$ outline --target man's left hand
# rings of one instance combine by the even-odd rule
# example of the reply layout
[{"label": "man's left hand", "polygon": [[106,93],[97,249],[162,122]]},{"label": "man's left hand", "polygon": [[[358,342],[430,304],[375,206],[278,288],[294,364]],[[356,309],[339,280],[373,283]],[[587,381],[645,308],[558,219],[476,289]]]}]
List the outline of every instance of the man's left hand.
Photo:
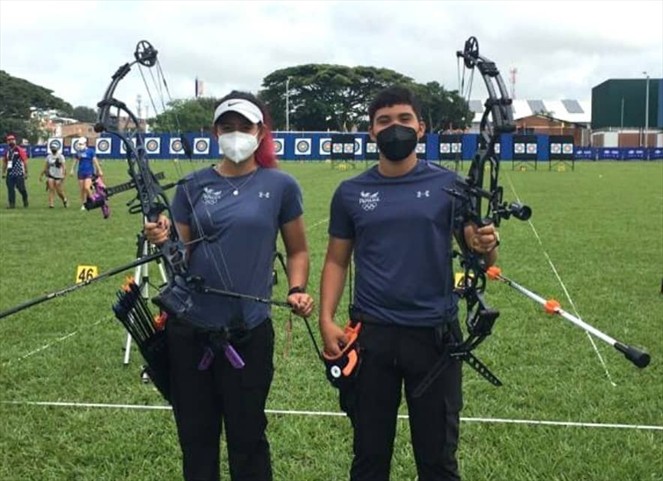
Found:
[{"label": "man's left hand", "polygon": [[468,224],[464,230],[464,234],[467,245],[474,251],[480,254],[486,254],[494,250],[499,244],[499,234],[492,223],[482,227],[478,227],[474,224]]}]

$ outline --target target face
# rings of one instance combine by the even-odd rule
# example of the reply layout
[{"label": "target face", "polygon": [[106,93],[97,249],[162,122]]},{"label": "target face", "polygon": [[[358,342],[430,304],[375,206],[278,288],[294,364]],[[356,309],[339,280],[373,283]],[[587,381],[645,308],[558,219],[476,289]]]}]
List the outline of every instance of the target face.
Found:
[{"label": "target face", "polygon": [[54,139],[50,139],[48,143],[48,148],[50,149],[56,148],[58,151],[62,149],[62,140],[58,138],[52,138]]},{"label": "target face", "polygon": [[99,138],[96,145],[97,153],[101,155],[106,154],[110,154],[111,147],[111,143],[110,139],[104,138]]},{"label": "target face", "polygon": [[274,139],[274,146],[275,154],[278,155],[282,155],[284,151],[284,143],[282,139]]},{"label": "target face", "polygon": [[300,155],[311,155],[311,140],[308,138],[301,138],[299,139],[295,139],[295,154]]},{"label": "target face", "polygon": [[197,155],[205,155],[209,154],[210,146],[210,142],[209,138],[205,137],[198,137],[193,139],[193,153]]},{"label": "target face", "polygon": [[146,151],[151,154],[158,153],[160,149],[160,144],[159,139],[155,139],[154,138],[150,139],[147,139],[145,146]]},{"label": "target face", "polygon": [[171,143],[170,147],[171,153],[181,153],[183,150],[183,145],[181,140],[179,139],[171,139]]}]

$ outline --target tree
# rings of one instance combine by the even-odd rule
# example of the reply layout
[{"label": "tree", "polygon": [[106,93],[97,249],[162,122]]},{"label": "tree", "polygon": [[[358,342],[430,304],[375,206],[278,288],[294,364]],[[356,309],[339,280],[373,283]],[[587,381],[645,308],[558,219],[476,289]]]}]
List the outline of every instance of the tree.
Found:
[{"label": "tree", "polygon": [[338,65],[318,64],[308,64],[278,70],[265,77],[259,96],[268,106],[273,117],[275,130],[285,129],[286,84],[289,84],[289,96],[290,124],[291,130],[323,131],[327,130],[348,131],[355,127],[366,128],[368,104],[377,92],[388,85],[399,84],[410,85],[413,79],[391,70],[372,67],[350,67]]},{"label": "tree", "polygon": [[152,132],[166,132],[170,133],[175,132],[210,132],[212,124],[212,113],[219,102],[219,99],[208,97],[203,97],[194,99],[179,99],[169,102],[167,111],[161,113],[149,121]]},{"label": "tree", "polygon": [[347,131],[353,128],[365,131],[368,127],[368,105],[380,90],[393,85],[403,85],[413,89],[422,103],[422,114],[429,131],[445,130],[451,125],[455,128],[465,128],[470,125],[473,117],[468,105],[455,91],[447,91],[438,82],[430,82],[424,85],[415,83],[411,78],[389,69],[364,66],[352,67],[322,64],[308,64],[275,71],[264,78],[259,96],[269,107],[277,130],[285,129],[286,85],[289,84],[290,130],[328,130]]},{"label": "tree", "polygon": [[97,118],[97,113],[94,109],[84,106],[78,106],[73,109],[71,116],[75,119],[81,122],[85,122],[92,123],[96,122]]},{"label": "tree", "polygon": [[10,131],[23,138],[33,137],[34,127],[29,125],[31,114],[31,109],[42,110],[53,109],[67,115],[72,113],[72,106],[68,103],[52,94],[52,90],[36,85],[26,80],[15,77],[0,69],[0,136]]},{"label": "tree", "polygon": [[470,126],[474,115],[470,108],[468,103],[459,95],[457,91],[449,91],[437,82],[433,81],[425,84],[416,84],[414,88],[416,94],[420,100],[422,105],[422,117],[426,123],[427,131],[434,132],[457,129],[464,129]]}]

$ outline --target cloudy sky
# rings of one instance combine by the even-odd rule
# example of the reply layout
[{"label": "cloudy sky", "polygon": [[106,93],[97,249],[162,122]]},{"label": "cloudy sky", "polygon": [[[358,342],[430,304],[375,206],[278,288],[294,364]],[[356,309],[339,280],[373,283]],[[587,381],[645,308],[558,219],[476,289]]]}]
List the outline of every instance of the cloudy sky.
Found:
[{"label": "cloudy sky", "polygon": [[[149,1],[61,1],[0,0],[0,69],[53,90],[54,94],[74,105],[96,106],[117,66],[131,59],[137,41],[147,39],[158,49],[162,66],[173,98],[193,97],[195,76],[205,81],[205,95],[220,97],[232,89],[258,91],[265,76],[279,68],[308,63],[363,65],[390,68],[422,82],[437,80],[449,89],[458,88],[458,69],[455,53],[472,34],[479,39],[481,54],[495,61],[507,82],[510,68],[517,68],[516,97],[523,99],[591,99],[591,88],[609,78],[644,78],[643,70],[653,77],[663,78],[663,0],[637,1],[431,1],[306,1],[284,2],[179,1],[175,0]],[[138,70],[129,75],[115,95],[134,107],[137,94],[146,95]],[[472,99],[486,96],[480,81],[475,83]]]}]

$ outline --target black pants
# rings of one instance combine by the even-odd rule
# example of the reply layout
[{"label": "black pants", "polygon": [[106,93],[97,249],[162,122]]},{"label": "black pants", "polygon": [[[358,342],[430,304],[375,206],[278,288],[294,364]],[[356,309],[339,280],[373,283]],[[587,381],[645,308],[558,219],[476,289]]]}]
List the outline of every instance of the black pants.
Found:
[{"label": "black pants", "polygon": [[459,434],[460,411],[462,407],[462,374],[460,361],[453,361],[419,399],[411,394],[445,350],[445,346],[454,339],[451,332],[445,332],[442,337],[431,328],[412,328],[371,324],[364,323],[358,339],[361,350],[361,363],[355,383],[349,392],[341,392],[341,404],[345,395],[352,395],[345,405],[354,429],[354,457],[351,469],[351,481],[388,481],[403,382],[408,408],[412,443],[419,481],[460,481],[456,456]]},{"label": "black pants", "polygon": [[24,207],[28,205],[28,196],[27,191],[25,185],[25,180],[23,176],[9,176],[9,174],[6,178],[6,183],[8,191],[8,199],[9,207],[15,207],[16,198],[15,189],[17,189],[22,197]]},{"label": "black pants", "polygon": [[198,365],[203,355],[204,349],[200,334],[178,321],[168,324],[168,343],[171,366],[172,405],[183,455],[183,472],[185,481],[216,481],[220,480],[219,463],[220,438],[224,425],[227,448],[230,479],[234,481],[272,481],[272,475],[269,444],[265,433],[267,421],[264,411],[267,397],[273,376],[274,332],[270,319],[252,330],[245,340],[231,343],[246,363],[242,369],[233,368],[222,352],[216,354],[212,363],[206,370],[199,370]]}]

